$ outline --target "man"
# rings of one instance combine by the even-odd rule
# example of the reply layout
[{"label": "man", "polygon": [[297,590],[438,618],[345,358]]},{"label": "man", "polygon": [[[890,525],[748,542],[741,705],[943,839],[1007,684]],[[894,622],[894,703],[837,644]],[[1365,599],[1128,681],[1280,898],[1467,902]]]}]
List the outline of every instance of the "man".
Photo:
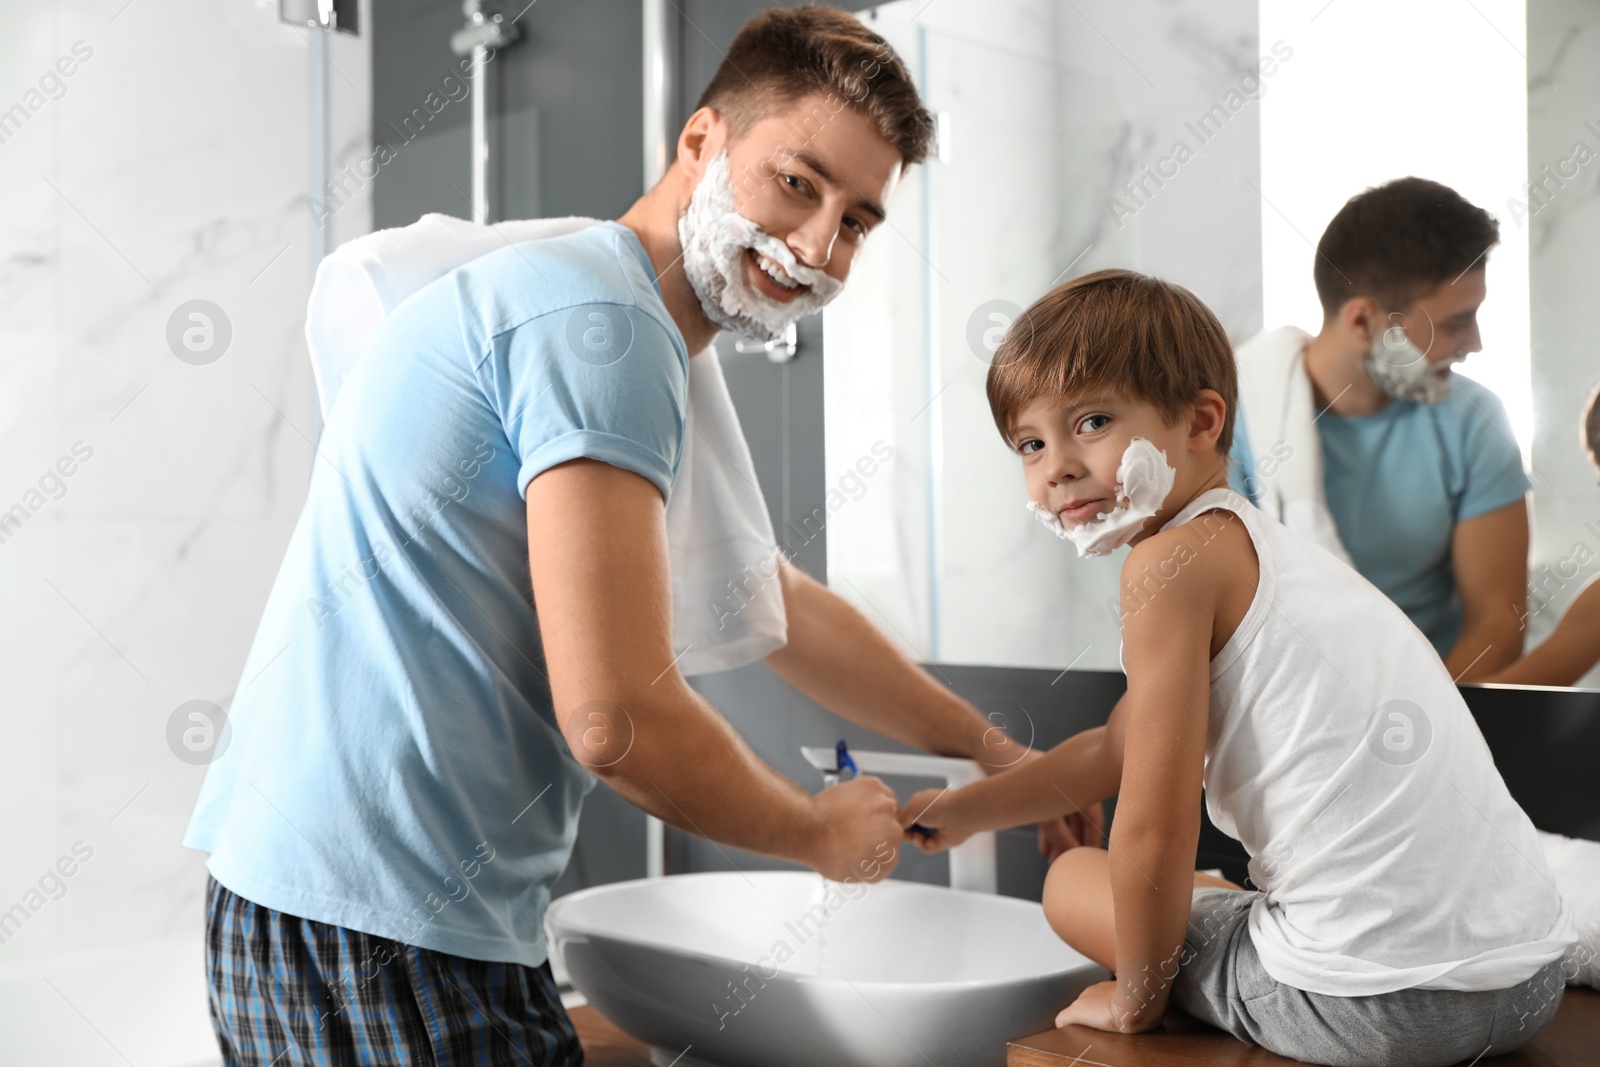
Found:
[{"label": "man", "polygon": [[1501,402],[1485,386],[1451,373],[1452,365],[1481,348],[1475,312],[1485,299],[1485,258],[1498,239],[1495,219],[1441,184],[1410,176],[1367,190],[1351,199],[1329,224],[1318,245],[1313,275],[1325,318],[1315,338],[1291,327],[1265,332],[1238,349],[1242,431],[1235,439],[1232,485],[1278,518],[1344,556],[1403,610],[1430,640],[1457,681],[1481,680],[1521,656],[1529,530],[1525,494],[1530,487]]},{"label": "man", "polygon": [[[582,799],[598,777],[647,812],[716,841],[805,864],[834,879],[877,881],[896,864],[897,800],[880,780],[863,777],[811,795],[761,762],[726,722],[683,681],[672,645],[663,514],[683,450],[688,360],[725,328],[770,337],[837,291],[907,168],[925,157],[933,126],[900,59],[853,17],[823,7],[768,11],[743,29],[679,137],[674,165],[620,220],[490,254],[419,290],[392,312],[343,386],[319,448],[321,458],[230,710],[231,746],[209,769],[185,842],[208,853],[208,958],[213,1022],[227,1063],[580,1063],[582,1053],[552,981],[541,924],[551,887],[569,858]],[[928,751],[979,757],[992,770],[1032,757],[913,665],[844,601],[786,564],[780,569],[789,641],[767,660],[784,679],[837,713]],[[1082,821],[1040,828],[1053,851],[1092,831]]]}]

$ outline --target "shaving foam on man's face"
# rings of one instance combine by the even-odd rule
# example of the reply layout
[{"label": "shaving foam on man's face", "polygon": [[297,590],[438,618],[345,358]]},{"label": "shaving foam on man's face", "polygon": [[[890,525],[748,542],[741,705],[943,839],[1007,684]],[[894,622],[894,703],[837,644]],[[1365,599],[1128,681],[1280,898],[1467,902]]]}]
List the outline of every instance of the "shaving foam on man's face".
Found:
[{"label": "shaving foam on man's face", "polygon": [[1402,325],[1394,324],[1385,329],[1373,343],[1364,361],[1364,367],[1370,379],[1388,397],[1432,405],[1439,404],[1449,397],[1452,385],[1451,367],[1467,358],[1464,353],[1457,353],[1437,362],[1430,361],[1425,352],[1412,343]]},{"label": "shaving foam on man's face", "polygon": [[1057,513],[1028,499],[1026,507],[1059,537],[1072,541],[1081,557],[1105,556],[1132,540],[1159,511],[1175,484],[1176,470],[1167,461],[1166,453],[1146,438],[1135,436],[1124,451],[1116,476],[1116,506],[1087,520],[1066,525]]},{"label": "shaving foam on man's face", "polygon": [[[762,231],[756,222],[737,212],[727,153],[723,148],[709,162],[678,224],[685,273],[706,317],[720,328],[763,341],[779,341],[790,324],[823,308],[842,288],[842,283],[822,270],[800,264],[785,242]],[[774,299],[747,284],[745,270],[754,250],[757,266],[781,289],[799,289],[798,295],[786,301]]]}]

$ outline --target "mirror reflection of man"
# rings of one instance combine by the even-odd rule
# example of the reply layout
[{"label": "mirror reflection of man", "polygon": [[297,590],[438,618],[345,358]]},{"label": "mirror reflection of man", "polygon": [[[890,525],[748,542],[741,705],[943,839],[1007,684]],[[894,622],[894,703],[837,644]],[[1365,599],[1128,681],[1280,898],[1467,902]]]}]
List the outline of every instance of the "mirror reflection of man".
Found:
[{"label": "mirror reflection of man", "polygon": [[[184,843],[209,853],[207,940],[212,1017],[227,1063],[322,1062],[578,1064],[583,1056],[552,979],[542,925],[550,889],[569,859],[582,801],[598,777],[639,807],[692,834],[809,866],[830,878],[875,882],[893,869],[901,833],[894,794],[877,778],[859,778],[812,795],[764,763],[675,668],[663,512],[683,454],[688,367],[724,328],[766,338],[821,306],[845,281],[862,242],[879,226],[904,170],[925,158],[933,126],[900,59],[853,17],[824,7],[770,11],[745,26],[681,134],[668,173],[617,221],[489,254],[421,289],[393,310],[343,387],[321,443],[307,501],[276,579],[229,714],[232,744],[209,768]],[[992,770],[1035,756],[910,662],[853,607],[785,562],[780,569],[788,643],[766,659],[779,675],[834,712],[926,751],[979,758]],[[573,312],[599,307],[627,318],[633,335],[624,359],[590,360],[570,343]],[[377,550],[446,473],[471,485],[396,553]],[[1093,832],[1082,820],[1041,825],[1042,847],[1054,853]],[[337,587],[336,610],[307,613],[307,597]]]},{"label": "mirror reflection of man", "polygon": [[1315,337],[1290,326],[1265,332],[1238,349],[1242,431],[1235,436],[1233,486],[1274,515],[1343,556],[1408,614],[1461,682],[1481,679],[1519,658],[1522,650],[1529,528],[1525,494],[1530,487],[1503,405],[1489,389],[1451,369],[1481,347],[1476,314],[1486,295],[1485,261],[1498,236],[1494,218],[1441,184],[1408,176],[1354,196],[1330,222],[1317,247],[1313,276],[1325,318]]}]

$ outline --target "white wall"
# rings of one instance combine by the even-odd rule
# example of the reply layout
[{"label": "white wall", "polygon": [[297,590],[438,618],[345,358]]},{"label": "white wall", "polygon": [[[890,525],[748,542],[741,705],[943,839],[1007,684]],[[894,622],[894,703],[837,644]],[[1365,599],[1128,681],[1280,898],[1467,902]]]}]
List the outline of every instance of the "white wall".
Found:
[{"label": "white wall", "polygon": [[[274,4],[258,0],[65,0],[0,9],[0,112],[20,102],[27,114],[0,145],[0,512],[21,504],[26,519],[0,547],[0,914],[21,905],[0,945],[0,1063],[189,1065],[217,1059],[206,1018],[201,949],[204,858],[178,845],[204,768],[181,762],[167,746],[168,719],[181,703],[202,698],[226,708],[308,482],[315,422],[313,388],[301,333],[310,273],[308,190],[308,47],[304,31],[278,23]],[[370,40],[341,38],[333,43],[336,154],[341,164],[365,155],[370,126]],[[231,322],[232,343],[218,361],[200,367],[177,359],[165,337],[172,312],[192,298],[215,302]],[[338,241],[370,227],[370,202],[360,193],[334,218]],[[91,455],[57,486],[39,479],[77,444]],[[58,87],[48,73],[78,43],[88,55]],[[58,883],[47,874],[62,856],[73,873]]]}]

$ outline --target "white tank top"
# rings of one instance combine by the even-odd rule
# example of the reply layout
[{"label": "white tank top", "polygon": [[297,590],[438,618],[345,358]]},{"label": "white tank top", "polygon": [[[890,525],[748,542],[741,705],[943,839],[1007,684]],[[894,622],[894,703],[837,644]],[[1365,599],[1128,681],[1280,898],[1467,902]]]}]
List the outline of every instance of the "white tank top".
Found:
[{"label": "white tank top", "polygon": [[1569,907],[1554,886],[1531,820],[1511,798],[1472,715],[1433,647],[1402,611],[1355,570],[1309,539],[1290,530],[1227,488],[1203,492],[1162,528],[1175,527],[1214,507],[1240,516],[1259,556],[1259,584],[1245,618],[1210,665],[1210,706],[1204,779],[1206,808],[1214,824],[1246,847],[1251,884],[1265,892],[1249,912],[1249,933],[1266,972],[1279,981],[1310,992],[1355,997],[1415,987],[1483,991],[1513,986],[1562,955],[1575,936]]}]

